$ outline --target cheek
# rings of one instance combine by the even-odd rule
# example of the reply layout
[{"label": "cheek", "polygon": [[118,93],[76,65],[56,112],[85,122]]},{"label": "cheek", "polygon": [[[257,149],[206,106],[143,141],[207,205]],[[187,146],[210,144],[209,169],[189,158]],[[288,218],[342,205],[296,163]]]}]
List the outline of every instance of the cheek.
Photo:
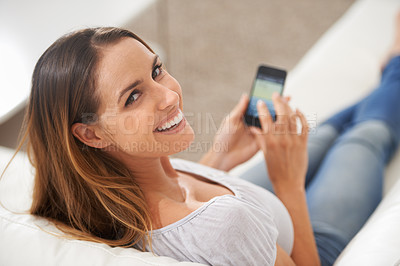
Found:
[{"label": "cheek", "polygon": [[137,131],[139,123],[139,120],[134,116],[128,116],[124,118],[121,124],[121,125],[123,128],[125,130],[129,132],[133,132]]},{"label": "cheek", "polygon": [[129,136],[136,135],[136,136],[147,135],[151,133],[153,131],[154,117],[149,115],[141,114],[132,114],[122,117],[118,122],[118,134],[121,135],[125,135]]}]

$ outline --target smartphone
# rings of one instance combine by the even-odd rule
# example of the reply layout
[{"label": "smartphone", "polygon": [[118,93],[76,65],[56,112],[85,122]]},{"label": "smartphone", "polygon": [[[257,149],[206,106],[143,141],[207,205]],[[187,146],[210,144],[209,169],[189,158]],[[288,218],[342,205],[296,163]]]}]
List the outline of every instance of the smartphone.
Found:
[{"label": "smartphone", "polygon": [[279,69],[269,66],[264,65],[260,65],[253,83],[250,94],[250,99],[244,118],[246,124],[253,126],[261,127],[256,105],[258,100],[263,100],[266,104],[274,122],[276,119],[276,115],[272,100],[272,94],[277,91],[281,96],[282,94],[287,73],[285,70]]}]

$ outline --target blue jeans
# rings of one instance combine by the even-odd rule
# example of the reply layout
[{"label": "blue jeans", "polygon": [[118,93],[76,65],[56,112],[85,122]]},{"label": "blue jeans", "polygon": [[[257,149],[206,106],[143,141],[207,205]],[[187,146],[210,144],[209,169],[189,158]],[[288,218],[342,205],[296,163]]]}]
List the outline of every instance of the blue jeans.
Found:
[{"label": "blue jeans", "polygon": [[[308,146],[309,163],[306,178],[306,190],[309,213],[322,265],[332,265],[343,249],[361,228],[380,202],[382,198],[384,168],[391,158],[398,145],[400,137],[400,104],[396,103],[400,100],[400,56],[392,58],[386,67],[382,75],[380,86],[368,96],[352,106],[334,115],[318,127],[315,134],[310,134]],[[262,161],[256,166],[242,174],[242,178],[261,186],[273,192],[272,186],[268,177],[266,164]]]}]

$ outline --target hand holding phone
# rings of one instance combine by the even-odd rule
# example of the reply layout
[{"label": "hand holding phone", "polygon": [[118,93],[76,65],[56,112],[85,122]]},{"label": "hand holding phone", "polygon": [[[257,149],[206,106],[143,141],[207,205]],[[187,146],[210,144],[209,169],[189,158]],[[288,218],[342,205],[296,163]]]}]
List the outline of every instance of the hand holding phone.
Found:
[{"label": "hand holding phone", "polygon": [[253,83],[250,95],[250,100],[244,118],[246,124],[262,128],[260,123],[256,105],[258,100],[263,100],[266,104],[271,115],[273,120],[276,121],[276,115],[274,107],[272,101],[272,94],[277,91],[281,96],[282,94],[287,73],[285,70],[269,67],[271,66],[260,65],[258,69],[257,74]]}]

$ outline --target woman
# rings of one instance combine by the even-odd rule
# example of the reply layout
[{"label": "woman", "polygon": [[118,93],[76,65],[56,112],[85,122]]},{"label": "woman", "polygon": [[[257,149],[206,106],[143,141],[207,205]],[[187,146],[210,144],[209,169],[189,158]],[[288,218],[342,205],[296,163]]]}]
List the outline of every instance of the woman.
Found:
[{"label": "woman", "polygon": [[[168,156],[186,149],[193,140],[195,134],[183,115],[182,91],[179,84],[163,67],[160,59],[145,42],[129,31],[112,28],[98,28],[78,31],[60,38],[40,57],[33,74],[32,89],[26,116],[26,131],[31,159],[36,169],[35,183],[31,213],[51,220],[64,232],[78,239],[100,242],[113,246],[136,247],[153,251],[157,254],[214,265],[306,265],[331,264],[350,239],[359,229],[379,202],[383,168],[395,149],[400,135],[400,109],[393,101],[400,98],[399,81],[400,57],[393,57],[385,69],[380,87],[363,100],[326,121],[319,129],[317,135],[310,137],[309,162],[307,154],[307,123],[301,112],[291,110],[287,99],[275,94],[273,100],[278,116],[277,122],[273,123],[266,107],[262,103],[257,106],[263,129],[244,126],[242,117],[249,99],[245,95],[224,121],[214,140],[215,147],[229,147],[221,150],[211,149],[199,162],[206,166],[181,160],[172,163]],[[259,148],[263,149],[270,179],[276,196],[264,189],[249,182],[228,176],[225,172],[212,169],[228,170],[252,157]],[[364,188],[356,193],[362,202],[345,202],[341,197],[329,192],[329,186]],[[338,219],[329,219],[324,216],[338,217],[343,221],[361,207],[363,211],[350,220],[358,224],[335,224]],[[395,55],[400,54],[400,40],[392,51]],[[355,165],[345,166],[349,155]],[[296,122],[299,118],[302,127],[299,135]],[[338,202],[346,205],[344,210],[337,207]],[[316,146],[317,140],[323,140],[322,145]],[[324,250],[327,246],[335,249]]]}]

